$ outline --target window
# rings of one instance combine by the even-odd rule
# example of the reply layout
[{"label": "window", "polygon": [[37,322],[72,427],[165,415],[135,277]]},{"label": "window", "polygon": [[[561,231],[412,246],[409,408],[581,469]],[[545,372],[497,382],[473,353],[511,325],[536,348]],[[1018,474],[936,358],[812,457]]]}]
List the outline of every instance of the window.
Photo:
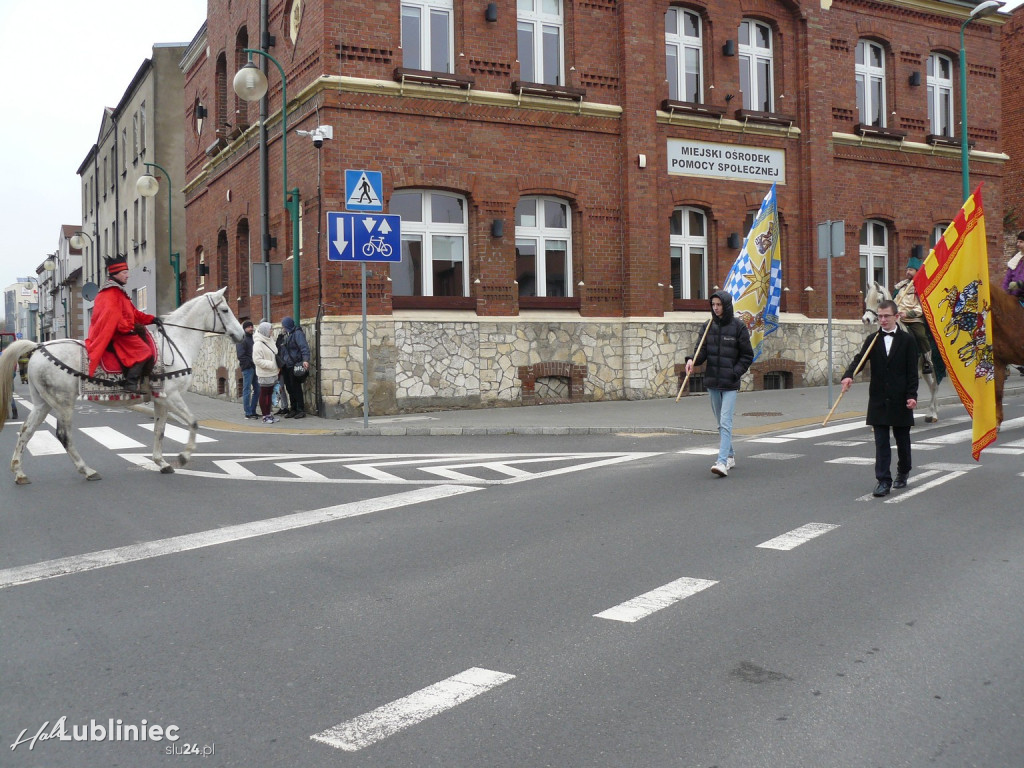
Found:
[{"label": "window", "polygon": [[147,310],[148,298],[148,286],[141,286],[135,290],[135,304],[138,310],[145,312]]},{"label": "window", "polygon": [[144,198],[137,198],[133,204],[133,236],[133,249],[137,251],[140,241],[140,222],[139,218],[140,214],[140,199],[146,199]]},{"label": "window", "polygon": [[860,271],[861,285],[866,286],[869,280],[877,282],[884,286],[889,285],[888,278],[888,232],[886,224],[881,221],[868,219],[863,225],[860,235]]},{"label": "window", "polygon": [[941,240],[946,230],[950,225],[950,221],[945,223],[940,223],[935,226],[932,231],[932,236],[930,242],[930,247],[934,248],[937,243]]},{"label": "window", "polygon": [[560,199],[543,197],[528,197],[520,200],[516,208],[516,278],[520,297],[572,297],[571,253],[571,215],[569,205]]},{"label": "window", "polygon": [[885,100],[885,66],[884,49],[878,43],[862,40],[857,44],[855,69],[857,106],[860,124],[880,127],[886,127]]},{"label": "window", "polygon": [[670,220],[670,244],[671,278],[674,299],[708,299],[707,284],[707,255],[708,245],[706,216],[701,210],[689,207],[681,207],[674,210]]},{"label": "window", "polygon": [[125,173],[127,168],[127,128],[122,126],[121,141],[121,163],[122,173]]},{"label": "window", "polygon": [[140,221],[140,235],[139,240],[140,244],[145,244],[147,240],[147,202],[148,198],[142,196],[141,200]]},{"label": "window", "polygon": [[405,0],[401,7],[401,18],[403,65],[407,68],[449,73],[453,72],[453,0]]},{"label": "window", "polygon": [[562,69],[562,35],[563,25],[562,0],[518,0],[518,54],[521,80],[554,85],[565,85]]},{"label": "window", "polygon": [[774,112],[773,54],[772,31],[766,23],[752,20],[744,20],[740,25],[738,34],[739,42],[738,51],[740,70],[740,88],[742,92],[744,109],[765,112]]},{"label": "window", "polygon": [[140,149],[139,120],[139,113],[135,112],[133,115],[133,158],[136,163],[137,161]]},{"label": "window", "polygon": [[953,120],[953,64],[950,58],[941,54],[931,54],[928,59],[927,66],[927,90],[930,130],[933,135],[948,137],[954,137]]},{"label": "window", "polygon": [[106,199],[107,193],[108,178],[107,159],[105,155],[102,159],[102,170],[103,178],[102,185],[103,195],[103,199]]},{"label": "window", "polygon": [[205,286],[205,281],[207,272],[205,258],[205,252],[201,247],[198,252],[197,269],[197,290],[203,290]]},{"label": "window", "polygon": [[703,104],[702,61],[702,30],[700,16],[695,12],[678,8],[669,8],[665,16],[666,65],[670,99]]},{"label": "window", "polygon": [[142,102],[139,110],[139,117],[140,125],[139,129],[140,135],[140,153],[144,155],[146,150],[147,142],[147,129],[146,106],[145,102]]},{"label": "window", "polygon": [[468,227],[465,198],[447,192],[417,191],[404,191],[393,194],[388,212],[402,216],[401,239],[401,262],[391,264],[392,291],[394,296],[468,296],[468,270],[466,266]]}]

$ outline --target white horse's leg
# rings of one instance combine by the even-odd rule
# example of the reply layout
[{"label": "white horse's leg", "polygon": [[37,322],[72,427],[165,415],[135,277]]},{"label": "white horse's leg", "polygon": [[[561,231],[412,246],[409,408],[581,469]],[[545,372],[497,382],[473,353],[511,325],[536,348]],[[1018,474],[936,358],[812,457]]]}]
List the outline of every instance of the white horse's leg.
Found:
[{"label": "white horse's leg", "polygon": [[937,379],[934,373],[922,374],[922,377],[928,388],[930,395],[929,403],[925,417],[926,423],[934,423],[938,421],[937,399],[938,385]]},{"label": "white horse's leg", "polygon": [[15,475],[16,484],[27,484],[31,482],[25,474],[22,465],[22,455],[25,447],[38,427],[49,413],[49,406],[42,403],[36,403],[25,420],[18,434],[18,438],[12,458],[11,465],[11,470]]},{"label": "white horse's leg", "polygon": [[166,398],[153,398],[154,416],[155,416],[154,427],[154,438],[152,459],[159,469],[161,473],[167,474],[175,472],[173,468],[163,457],[162,444],[164,437],[167,420],[167,411]]},{"label": "white horse's leg", "polygon": [[67,404],[55,409],[57,421],[56,435],[71,459],[77,470],[90,481],[102,479],[100,474],[86,464],[74,446],[72,436],[72,430],[73,404]]},{"label": "white horse's leg", "polygon": [[179,465],[184,466],[188,463],[195,448],[198,423],[179,392],[173,392],[164,399],[167,410],[180,418],[187,426],[189,431],[187,443],[183,451],[178,456]]}]

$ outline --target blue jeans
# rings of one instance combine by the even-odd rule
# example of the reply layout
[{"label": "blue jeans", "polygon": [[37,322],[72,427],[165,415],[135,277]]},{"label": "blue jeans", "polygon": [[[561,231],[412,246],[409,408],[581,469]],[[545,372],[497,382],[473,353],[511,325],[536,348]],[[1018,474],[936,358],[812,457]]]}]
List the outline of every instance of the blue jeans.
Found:
[{"label": "blue jeans", "polygon": [[720,435],[720,443],[718,461],[724,464],[728,458],[734,456],[732,441],[733,418],[737,395],[737,390],[708,389],[713,413],[718,424]]},{"label": "blue jeans", "polygon": [[242,396],[244,414],[248,416],[256,414],[259,396],[259,385],[257,381],[257,372],[255,368],[243,369]]}]

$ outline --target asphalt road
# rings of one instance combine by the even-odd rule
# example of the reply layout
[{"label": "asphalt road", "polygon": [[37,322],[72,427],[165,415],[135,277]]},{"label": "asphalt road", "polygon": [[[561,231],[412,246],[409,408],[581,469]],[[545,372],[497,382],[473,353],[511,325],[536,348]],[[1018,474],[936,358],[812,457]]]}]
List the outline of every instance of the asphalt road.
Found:
[{"label": "asphalt road", "polygon": [[[1019,766],[1024,749],[1024,521],[1019,498],[1024,409],[1013,403],[996,451],[971,461],[961,409],[945,408],[940,424],[914,430],[915,470],[908,490],[872,500],[872,440],[866,427],[840,423],[824,434],[806,427],[742,440],[736,469],[724,480],[709,473],[714,441],[706,435],[434,438],[353,438],[215,433],[185,470],[166,477],[147,469],[144,447],[105,448],[110,432],[76,436],[84,455],[105,479],[87,483],[63,455],[26,455],[29,487],[0,476],[0,766],[168,766],[181,757],[216,766],[658,767],[663,766]],[[82,406],[75,427],[106,427],[134,443],[147,441],[139,414]],[[0,455],[11,455],[16,431],[0,431]],[[142,727],[148,738],[132,740],[127,726]]]}]

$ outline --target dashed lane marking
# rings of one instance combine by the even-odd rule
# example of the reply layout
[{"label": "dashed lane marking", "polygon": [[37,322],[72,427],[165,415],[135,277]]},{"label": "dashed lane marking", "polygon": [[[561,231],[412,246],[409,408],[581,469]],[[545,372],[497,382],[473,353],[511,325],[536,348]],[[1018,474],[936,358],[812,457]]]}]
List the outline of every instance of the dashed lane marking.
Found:
[{"label": "dashed lane marking", "polygon": [[624,622],[633,623],[645,617],[708,588],[718,583],[717,581],[691,578],[681,578],[594,615],[595,617]]},{"label": "dashed lane marking", "polygon": [[482,694],[515,678],[512,674],[474,667],[453,676],[317,734],[310,736],[312,740],[346,751],[358,751]]},{"label": "dashed lane marking", "polygon": [[791,550],[813,539],[839,527],[837,524],[809,523],[794,530],[757,545],[758,548],[773,549],[783,551]]}]

